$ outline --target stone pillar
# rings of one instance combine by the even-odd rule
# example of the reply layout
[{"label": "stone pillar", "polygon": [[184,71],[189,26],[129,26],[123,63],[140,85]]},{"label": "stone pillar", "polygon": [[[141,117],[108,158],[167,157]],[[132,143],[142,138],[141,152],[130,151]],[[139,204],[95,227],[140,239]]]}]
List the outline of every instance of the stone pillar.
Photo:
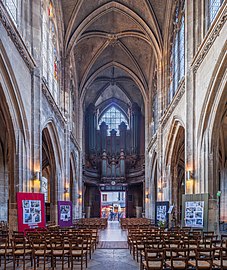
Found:
[{"label": "stone pillar", "polygon": [[96,128],[95,111],[95,106],[92,104],[91,103],[87,109],[86,114],[86,119],[87,131],[85,135],[88,136],[88,145],[87,145],[89,152],[94,152],[96,147],[96,141],[95,137],[96,133]]},{"label": "stone pillar", "polygon": [[195,23],[194,12],[195,12],[194,7],[194,1],[187,1],[185,7],[185,38],[186,42],[185,51],[185,69],[187,72],[185,75],[185,92],[186,98],[185,96],[186,104],[186,126],[185,130],[186,134],[185,150],[186,162],[186,169],[193,171],[195,170],[195,146],[194,142],[195,140],[194,136],[195,124],[193,119],[195,119],[195,102],[194,75],[191,66],[192,60],[194,56],[194,27]]},{"label": "stone pillar", "polygon": [[137,103],[133,103],[132,106],[132,118],[131,122],[132,138],[132,154],[138,154],[138,150],[140,145],[139,146],[140,136],[140,124],[141,112],[140,108]]}]

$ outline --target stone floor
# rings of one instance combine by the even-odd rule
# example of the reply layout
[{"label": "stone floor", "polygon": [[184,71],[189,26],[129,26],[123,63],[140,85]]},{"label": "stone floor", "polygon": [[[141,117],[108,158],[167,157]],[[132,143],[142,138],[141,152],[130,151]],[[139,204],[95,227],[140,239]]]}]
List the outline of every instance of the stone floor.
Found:
[{"label": "stone floor", "polygon": [[104,230],[100,231],[99,238],[100,241],[127,241],[127,236],[126,231],[122,231],[120,227],[120,225],[118,221],[108,221],[108,226],[106,230]]},{"label": "stone floor", "polygon": [[[88,261],[88,268],[84,268],[82,269],[95,270],[139,270],[139,264],[133,260],[130,254],[128,249],[123,249],[117,248],[119,249],[96,249],[92,256],[92,259]],[[106,230],[100,231],[100,241],[127,241],[127,235],[125,231],[122,231],[119,225],[119,222],[115,221],[110,221]],[[35,268],[30,266],[30,263],[27,263],[25,270],[32,270]],[[8,263],[6,269],[13,269],[12,264]],[[74,266],[73,269],[75,270],[79,270],[81,266]],[[46,269],[51,269],[50,264],[46,264]],[[67,267],[66,263],[63,270],[72,269]],[[61,264],[54,269],[62,269]],[[22,270],[24,267],[17,267],[16,270]],[[36,269],[44,269],[44,267],[42,266]],[[0,269],[4,269],[3,264]]]},{"label": "stone floor", "polygon": [[[138,270],[139,268],[139,264],[135,262],[130,254],[128,249],[97,249],[94,254],[92,260],[89,262],[88,267],[89,270]],[[118,221],[110,221],[109,220],[107,229],[100,232],[100,241],[127,241],[127,236],[126,231],[122,231],[121,229]]]}]

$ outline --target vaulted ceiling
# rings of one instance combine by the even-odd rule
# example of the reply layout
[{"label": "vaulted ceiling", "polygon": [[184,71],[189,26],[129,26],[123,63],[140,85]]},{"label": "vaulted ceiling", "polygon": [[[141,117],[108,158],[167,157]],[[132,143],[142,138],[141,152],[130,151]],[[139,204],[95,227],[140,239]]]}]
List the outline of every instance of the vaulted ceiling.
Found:
[{"label": "vaulted ceiling", "polygon": [[142,109],[150,88],[153,69],[156,63],[162,54],[163,46],[163,34],[166,23],[165,19],[167,11],[171,10],[170,5],[175,1],[161,0],[120,0],[116,1],[102,0],[84,1],[86,0],[61,0],[62,5],[65,34],[65,45],[66,55],[71,55],[74,59],[74,73],[79,93],[86,107],[90,102],[94,103],[101,100],[105,97],[105,91],[107,91],[106,97],[111,99],[110,95],[111,91],[113,94],[112,99],[120,96],[131,102],[137,102]]}]

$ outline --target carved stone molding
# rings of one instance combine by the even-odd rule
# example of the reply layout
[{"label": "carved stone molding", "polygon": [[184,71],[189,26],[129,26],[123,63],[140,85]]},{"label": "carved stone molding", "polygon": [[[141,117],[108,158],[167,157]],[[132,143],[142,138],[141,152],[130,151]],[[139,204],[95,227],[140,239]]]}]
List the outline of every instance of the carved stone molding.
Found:
[{"label": "carved stone molding", "polygon": [[67,121],[66,120],[59,109],[58,106],[52,96],[47,86],[44,81],[43,79],[42,86],[42,91],[47,100],[50,105],[50,106],[54,112],[61,125],[64,127],[64,125],[65,125]]},{"label": "carved stone molding", "polygon": [[216,19],[216,21],[215,23],[208,33],[205,39],[198,50],[197,54],[196,54],[191,66],[194,72],[195,73],[196,73],[199,67],[205,58],[205,57],[209,51],[219,34],[226,21],[227,17],[227,7],[225,6],[221,13]]},{"label": "carved stone molding", "polygon": [[157,131],[152,137],[148,145],[147,150],[149,152],[156,141],[157,139]]},{"label": "carved stone molding", "polygon": [[36,65],[35,62],[33,58],[27,49],[26,46],[14,24],[8,14],[2,2],[0,0],[0,20],[2,24],[6,30],[9,36],[17,49],[25,63],[31,72],[33,70]]},{"label": "carved stone molding", "polygon": [[183,80],[180,85],[177,92],[174,97],[168,108],[164,114],[161,118],[159,122],[160,125],[165,126],[165,125],[169,119],[169,118],[172,114],[178,104],[185,92],[185,80]]},{"label": "carved stone molding", "polygon": [[81,150],[81,148],[78,143],[72,132],[70,134],[70,139],[72,143],[73,143],[77,150],[78,151],[80,152]]}]

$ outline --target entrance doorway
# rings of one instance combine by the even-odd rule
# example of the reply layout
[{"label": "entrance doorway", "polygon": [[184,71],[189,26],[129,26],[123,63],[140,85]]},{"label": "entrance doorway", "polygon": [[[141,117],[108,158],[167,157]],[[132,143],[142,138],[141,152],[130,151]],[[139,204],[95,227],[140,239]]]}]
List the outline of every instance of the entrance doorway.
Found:
[{"label": "entrance doorway", "polygon": [[125,213],[126,204],[125,197],[125,192],[123,191],[115,192],[117,191],[113,192],[101,192],[101,217],[106,218],[110,221],[119,221],[120,219],[121,218],[125,218],[126,214]]}]

